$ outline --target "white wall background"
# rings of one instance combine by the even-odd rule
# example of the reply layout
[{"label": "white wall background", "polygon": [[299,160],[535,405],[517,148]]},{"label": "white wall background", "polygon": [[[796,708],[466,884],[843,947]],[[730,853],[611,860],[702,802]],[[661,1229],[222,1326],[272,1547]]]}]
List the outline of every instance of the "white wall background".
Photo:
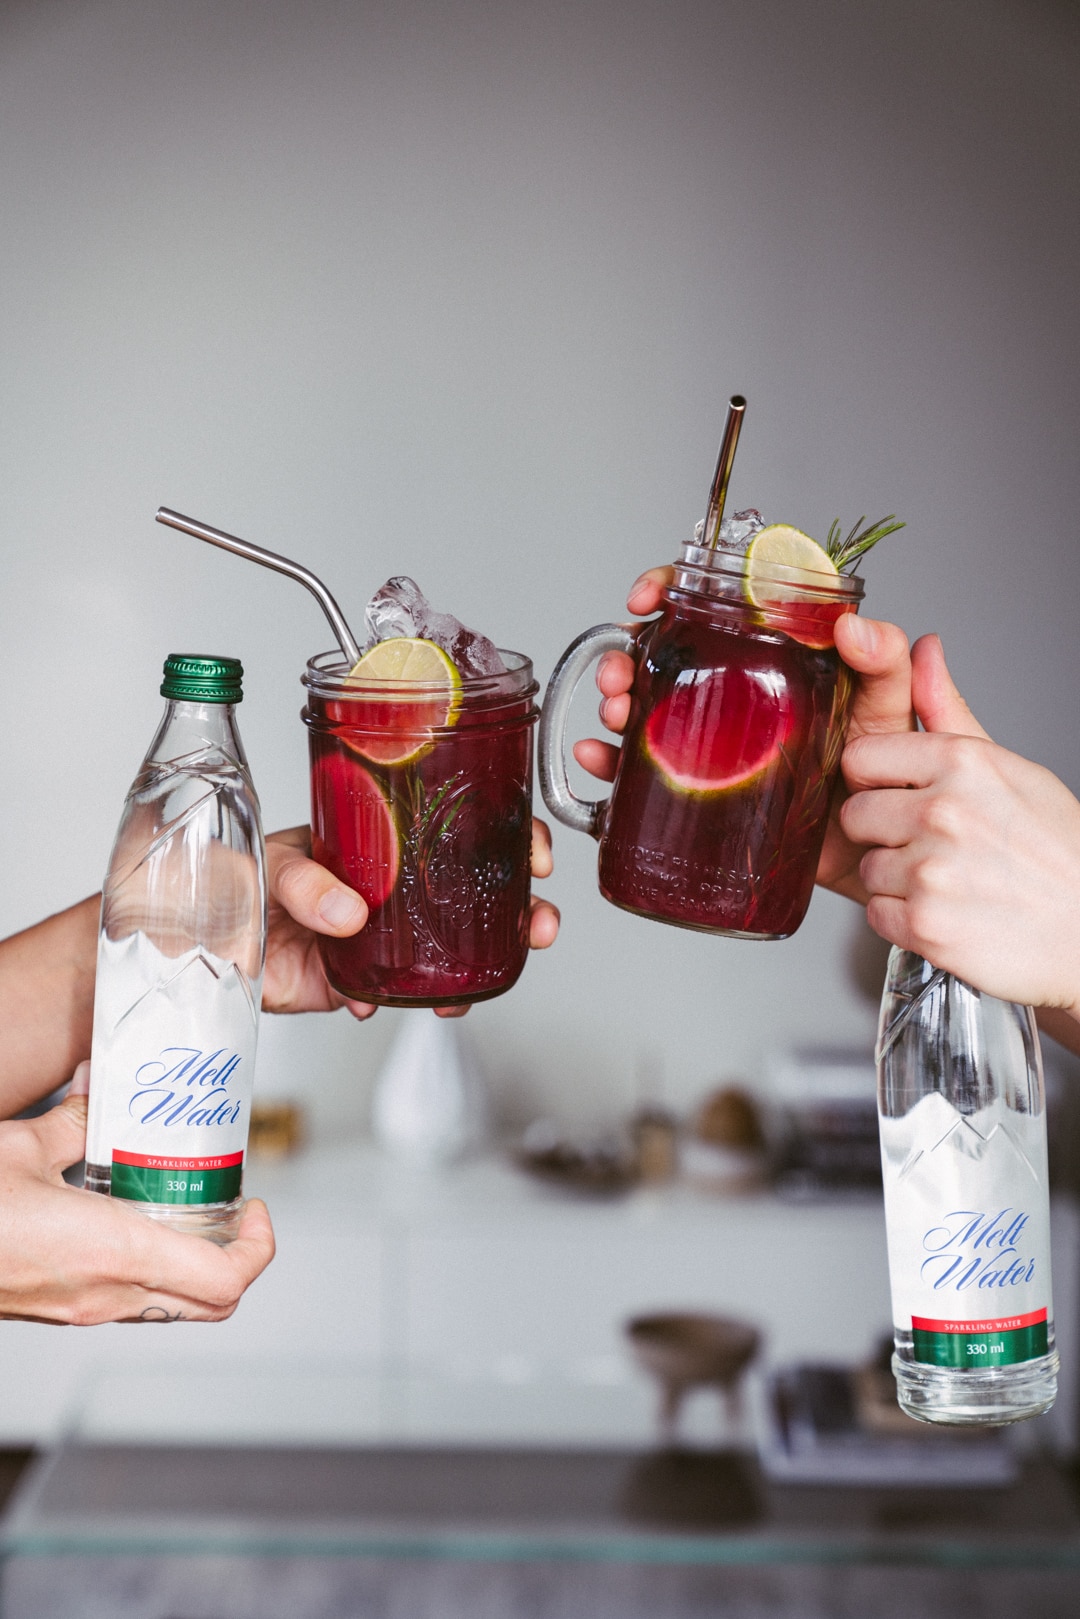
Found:
[{"label": "white wall background", "polygon": [[[314,604],[294,586],[153,525],[161,502],[306,560],[353,615],[389,572],[412,572],[436,602],[533,657],[542,679],[575,632],[618,613],[640,568],[672,557],[702,510],[728,393],[751,398],[732,497],[821,534],[832,518],[898,511],[910,526],[868,562],[868,610],[944,636],[962,686],[990,730],[1077,785],[1077,479],[1078,35],[1074,12],[1049,0],[697,0],[371,0],[22,0],[0,14],[0,676],[3,680],[0,932],[9,932],[97,887],[125,790],[156,722],[161,658],[172,649],[236,652],[248,669],[242,725],[270,828],[307,819],[300,672],[329,638]],[[868,1041],[874,1016],[846,972],[856,912],[821,895],[796,940],[772,948],[710,940],[623,916],[595,893],[593,848],[563,833],[551,893],[564,910],[564,937],[508,997],[473,1011],[468,1024],[509,1118],[548,1109],[580,1121],[606,1119],[632,1102],[639,1064],[662,1050],[668,1098],[686,1103],[720,1077],[757,1077],[769,1050],[796,1040]],[[324,1134],[362,1128],[367,1083],[400,1013],[365,1026],[309,1017],[268,1027],[262,1069],[267,1089],[306,1095]]]}]

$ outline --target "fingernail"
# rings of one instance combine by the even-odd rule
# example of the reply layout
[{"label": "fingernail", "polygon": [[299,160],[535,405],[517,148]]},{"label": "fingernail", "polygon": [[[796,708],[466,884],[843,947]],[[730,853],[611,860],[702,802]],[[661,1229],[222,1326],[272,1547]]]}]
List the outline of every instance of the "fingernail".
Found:
[{"label": "fingernail", "polygon": [[318,912],[321,919],[331,927],[340,928],[355,922],[362,914],[364,903],[360,897],[344,888],[340,887],[328,891],[319,903]]},{"label": "fingernail", "polygon": [[633,602],[639,593],[650,581],[648,574],[643,574],[634,583],[629,592],[627,600],[629,605]]},{"label": "fingernail", "polygon": [[67,1092],[67,1096],[72,1097],[80,1096],[87,1097],[89,1090],[91,1064],[87,1059],[77,1066]]},{"label": "fingernail", "polygon": [[876,629],[872,622],[861,619],[856,614],[847,614],[847,633],[858,649],[866,653],[871,653],[875,649],[877,641]]}]

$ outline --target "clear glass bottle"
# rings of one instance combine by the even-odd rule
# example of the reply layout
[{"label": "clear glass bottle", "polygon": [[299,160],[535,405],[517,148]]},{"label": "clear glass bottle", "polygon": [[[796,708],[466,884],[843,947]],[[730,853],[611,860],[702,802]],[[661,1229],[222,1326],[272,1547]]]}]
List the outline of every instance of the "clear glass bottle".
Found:
[{"label": "clear glass bottle", "polygon": [[987,996],[909,952],[894,948],[890,956],[878,1031],[879,1116],[895,1338],[894,1368],[900,1406],[915,1418],[951,1424],[1002,1424],[1037,1415],[1053,1405],[1059,1363],[1053,1331],[1045,1099],[1038,1035],[1032,1009]]},{"label": "clear glass bottle", "polygon": [[103,888],[96,985],[85,1186],[126,1200],[153,1218],[222,1243],[234,1238],[239,1223],[266,938],[266,862],[259,807],[235,721],[234,705],[242,699],[240,662],[229,658],[170,655],[160,693],[167,699],[163,719],[128,795]]}]

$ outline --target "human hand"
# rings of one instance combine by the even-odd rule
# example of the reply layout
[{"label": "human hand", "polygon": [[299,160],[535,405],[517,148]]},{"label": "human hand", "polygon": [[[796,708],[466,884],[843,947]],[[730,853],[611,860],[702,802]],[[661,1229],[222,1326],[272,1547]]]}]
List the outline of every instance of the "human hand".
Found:
[{"label": "human hand", "polygon": [[[358,1020],[370,1017],[377,1007],[339,995],[326,980],[318,947],[318,935],[344,939],[358,933],[368,919],[368,908],[362,897],[312,858],[310,829],[306,825],[267,835],[269,898],[267,952],[263,989],[263,1009],[274,1012],[329,1011],[343,1006]],[[556,906],[534,896],[531,903],[529,943],[532,949],[547,949],[557,937],[560,917]],[[541,879],[553,870],[550,831],[544,822],[534,818],[531,848],[531,875]],[[436,1008],[437,1016],[462,1016],[467,1007]]]},{"label": "human hand", "polygon": [[938,637],[925,635],[912,649],[912,698],[925,734],[862,737],[848,744],[842,766],[850,795],[841,811],[842,826],[853,843],[874,845],[860,860],[860,873],[869,896],[867,918],[879,934],[1001,999],[1063,1010],[1080,1019],[1080,803],[1050,771],[993,743],[953,685]]},{"label": "human hand", "polygon": [[[848,739],[884,732],[910,732],[916,725],[911,702],[911,671],[907,639],[896,625],[845,614],[836,621],[835,642],[841,657],[858,676],[848,723]],[[841,825],[840,808],[847,794],[842,779],[837,782],[816,878],[817,883],[864,903],[869,898],[859,873],[859,863],[866,850],[852,842]],[[628,653],[610,652],[599,661],[596,678],[602,697],[599,716],[608,729],[621,735],[628,723],[636,664]],[[646,616],[661,607],[663,589],[672,582],[674,570],[670,566],[647,570],[633,585],[627,603],[630,612]],[[574,756],[587,771],[605,781],[614,780],[620,749],[597,739],[588,739],[575,744]]]},{"label": "human hand", "polygon": [[66,1185],[61,1172],[84,1157],[89,1062],[80,1063],[66,1100],[38,1118],[0,1123],[0,1316],[59,1324],[89,1325],[109,1321],[219,1321],[231,1316],[243,1292],[274,1257],[274,1238],[266,1206],[257,1199],[246,1204],[236,1240],[224,1246],[171,1230],[119,1201]]}]

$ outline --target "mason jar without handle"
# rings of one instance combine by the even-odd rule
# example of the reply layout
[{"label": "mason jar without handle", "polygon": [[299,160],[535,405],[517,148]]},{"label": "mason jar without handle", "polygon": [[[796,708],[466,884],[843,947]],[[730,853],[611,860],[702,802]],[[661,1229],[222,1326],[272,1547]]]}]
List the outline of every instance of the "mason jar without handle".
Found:
[{"label": "mason jar without handle", "polygon": [[[561,658],[544,697],[539,756],[541,789],[549,811],[564,824],[599,838],[599,889],[610,902],[643,917],[712,933],[754,939],[781,939],[795,932],[808,908],[842,750],[853,688],[852,675],[835,650],[834,625],[840,614],[856,610],[864,590],[860,578],[780,566],[752,568],[743,555],[687,544],[658,616],[640,626],[600,625],[580,636]],[[565,760],[566,721],[574,688],[591,662],[613,649],[628,652],[637,664],[630,711],[610,800],[589,803],[570,789]]]},{"label": "mason jar without handle", "polygon": [[369,1003],[422,1008],[464,1004],[502,994],[516,982],[527,960],[530,901],[532,734],[537,714],[531,661],[519,653],[502,651],[506,673],[463,679],[459,688],[413,682],[366,681],[350,673],[337,651],[312,658],[303,679],[308,695],[302,717],[309,731],[313,857],[365,898],[370,914],[365,927],[352,938],[319,940],[327,978],[340,994]]}]

